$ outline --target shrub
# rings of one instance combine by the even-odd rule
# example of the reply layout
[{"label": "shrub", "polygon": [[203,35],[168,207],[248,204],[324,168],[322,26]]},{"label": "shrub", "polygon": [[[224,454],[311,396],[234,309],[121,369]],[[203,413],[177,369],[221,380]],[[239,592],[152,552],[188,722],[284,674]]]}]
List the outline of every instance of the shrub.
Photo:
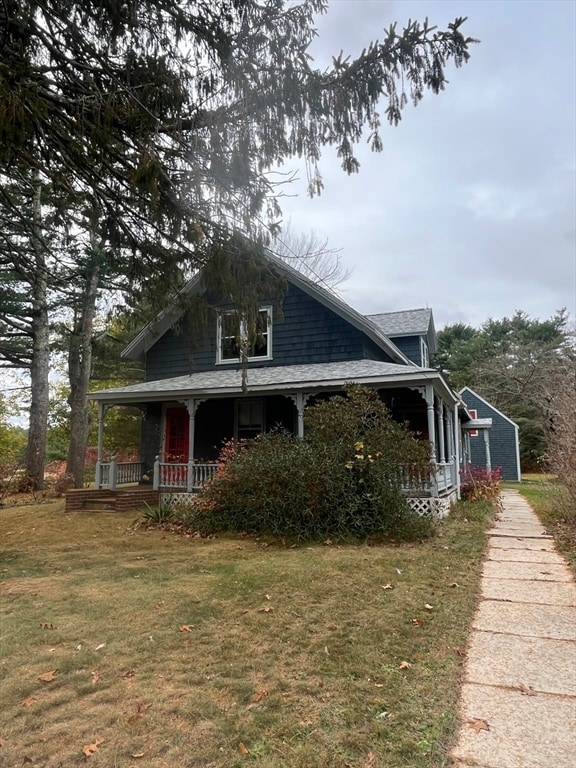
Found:
[{"label": "shrub", "polygon": [[467,466],[461,472],[461,495],[463,499],[471,501],[479,501],[481,500],[494,501],[499,497],[501,488],[501,467],[490,470],[481,467]]},{"label": "shrub", "polygon": [[415,517],[402,492],[405,463],[429,468],[428,444],[417,440],[405,427],[394,422],[375,391],[357,386],[348,387],[346,396],[337,396],[311,406],[306,412],[306,437],[300,440],[283,431],[277,431],[240,443],[229,442],[222,448],[217,475],[201,492],[188,524],[204,533],[219,531],[248,531],[298,539],[332,537],[363,537],[376,534],[423,535],[430,531],[430,521]]}]

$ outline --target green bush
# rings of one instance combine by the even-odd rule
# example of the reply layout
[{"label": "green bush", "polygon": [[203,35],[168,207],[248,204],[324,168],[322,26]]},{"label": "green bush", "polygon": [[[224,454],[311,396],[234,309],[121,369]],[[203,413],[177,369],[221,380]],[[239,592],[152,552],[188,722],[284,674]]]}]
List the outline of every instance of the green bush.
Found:
[{"label": "green bush", "polygon": [[346,396],[336,396],[316,404],[306,410],[306,438],[298,439],[284,432],[273,432],[239,444],[231,441],[223,447],[218,474],[202,491],[189,518],[189,526],[205,533],[220,531],[244,531],[298,539],[321,538],[355,538],[384,534],[422,536],[430,531],[430,521],[413,515],[401,489],[407,468],[429,469],[429,448],[427,443],[417,440],[405,427],[394,422],[375,391],[357,386],[347,388]]}]

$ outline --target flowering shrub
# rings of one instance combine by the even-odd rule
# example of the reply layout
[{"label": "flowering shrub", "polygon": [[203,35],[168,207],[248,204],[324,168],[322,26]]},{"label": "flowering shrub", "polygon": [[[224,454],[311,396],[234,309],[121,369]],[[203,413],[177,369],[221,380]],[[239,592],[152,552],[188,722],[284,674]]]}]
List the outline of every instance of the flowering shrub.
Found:
[{"label": "flowering shrub", "polygon": [[501,488],[501,466],[491,470],[485,468],[468,465],[460,471],[461,481],[461,495],[463,499],[472,501],[487,500],[491,501],[495,500],[499,497]]},{"label": "flowering shrub", "polygon": [[189,525],[207,534],[218,530],[255,532],[298,538],[361,536],[386,533],[422,535],[429,522],[413,515],[402,491],[404,462],[429,468],[428,444],[417,440],[405,427],[394,422],[375,391],[350,386],[345,397],[338,396],[314,405],[306,410],[306,436],[302,440],[280,430],[239,444],[229,442],[224,445],[219,460],[218,472],[199,495],[189,521]]}]

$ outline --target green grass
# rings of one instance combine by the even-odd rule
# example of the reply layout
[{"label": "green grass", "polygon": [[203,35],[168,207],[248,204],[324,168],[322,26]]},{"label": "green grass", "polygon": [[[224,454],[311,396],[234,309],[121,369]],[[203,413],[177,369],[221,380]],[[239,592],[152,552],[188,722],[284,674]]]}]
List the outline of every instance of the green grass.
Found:
[{"label": "green grass", "polygon": [[[114,513],[64,514],[62,502],[49,505],[0,509],[2,552],[0,556],[0,672],[2,695],[0,714],[0,765],[21,765],[25,758],[46,768],[82,765],[88,760],[93,768],[144,764],[149,768],[234,768],[247,765],[263,768],[365,768],[439,768],[448,764],[446,755],[455,734],[463,647],[478,597],[479,571],[491,509],[485,505],[461,505],[431,540],[411,545],[306,546],[287,548],[248,538],[193,539],[156,530],[130,529],[130,519]],[[98,746],[88,759],[81,750],[92,743]],[[38,680],[41,673],[55,671],[52,682]]]},{"label": "green grass", "polygon": [[558,550],[565,558],[576,575],[576,508],[565,488],[557,482],[553,475],[539,475],[533,474],[523,478],[522,483],[505,482],[503,487],[516,488],[519,492],[530,504],[539,517],[549,534],[553,536]]}]

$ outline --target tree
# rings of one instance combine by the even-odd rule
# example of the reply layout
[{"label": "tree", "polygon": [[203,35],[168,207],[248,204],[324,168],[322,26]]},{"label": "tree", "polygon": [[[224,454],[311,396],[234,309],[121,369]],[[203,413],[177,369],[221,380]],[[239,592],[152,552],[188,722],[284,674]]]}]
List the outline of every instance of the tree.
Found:
[{"label": "tree", "polygon": [[547,420],[544,396],[551,376],[555,375],[558,365],[565,359],[569,349],[566,311],[562,310],[545,320],[533,319],[521,310],[499,320],[489,319],[478,330],[460,323],[444,328],[438,335],[438,352],[433,363],[442,370],[454,388],[471,387],[519,424],[521,461],[524,468],[537,466],[546,449]]},{"label": "tree", "polygon": [[[315,70],[306,51],[315,34],[314,14],[327,10],[324,0],[287,3],[282,0],[127,0],[121,4],[92,0],[7,0],[7,27],[0,68],[0,223],[10,222],[3,246],[2,279],[29,258],[35,305],[28,351],[34,401],[29,470],[40,485],[47,401],[46,381],[49,311],[53,290],[66,297],[64,286],[84,287],[85,310],[71,317],[70,353],[75,445],[80,446],[86,433],[85,384],[89,360],[90,317],[101,284],[99,267],[88,276],[83,258],[68,265],[65,281],[49,267],[63,258],[70,231],[79,225],[78,209],[92,211],[85,247],[106,257],[108,281],[133,298],[158,293],[158,274],[164,288],[178,287],[189,272],[202,266],[215,249],[223,251],[236,230],[258,244],[276,229],[280,211],[275,188],[266,171],[294,155],[306,159],[310,195],[322,191],[319,163],[322,147],[334,145],[347,174],[359,170],[353,149],[367,129],[373,150],[381,149],[379,107],[391,124],[398,124],[408,99],[417,105],[427,90],[438,93],[446,87],[445,66],[467,62],[472,39],[462,35],[463,19],[457,19],[444,31],[413,21],[400,33],[393,24],[380,42],[371,42],[356,59],[335,58],[329,70]],[[40,188],[49,190],[53,216],[44,216],[41,198],[32,215],[7,190],[32,171]],[[250,271],[234,270],[240,280]]]},{"label": "tree", "polygon": [[340,258],[338,249],[328,247],[328,239],[320,240],[313,230],[308,235],[297,234],[292,228],[290,223],[286,228],[273,239],[270,248],[274,253],[314,282],[319,283],[330,291],[350,277],[350,270],[345,267]]}]

